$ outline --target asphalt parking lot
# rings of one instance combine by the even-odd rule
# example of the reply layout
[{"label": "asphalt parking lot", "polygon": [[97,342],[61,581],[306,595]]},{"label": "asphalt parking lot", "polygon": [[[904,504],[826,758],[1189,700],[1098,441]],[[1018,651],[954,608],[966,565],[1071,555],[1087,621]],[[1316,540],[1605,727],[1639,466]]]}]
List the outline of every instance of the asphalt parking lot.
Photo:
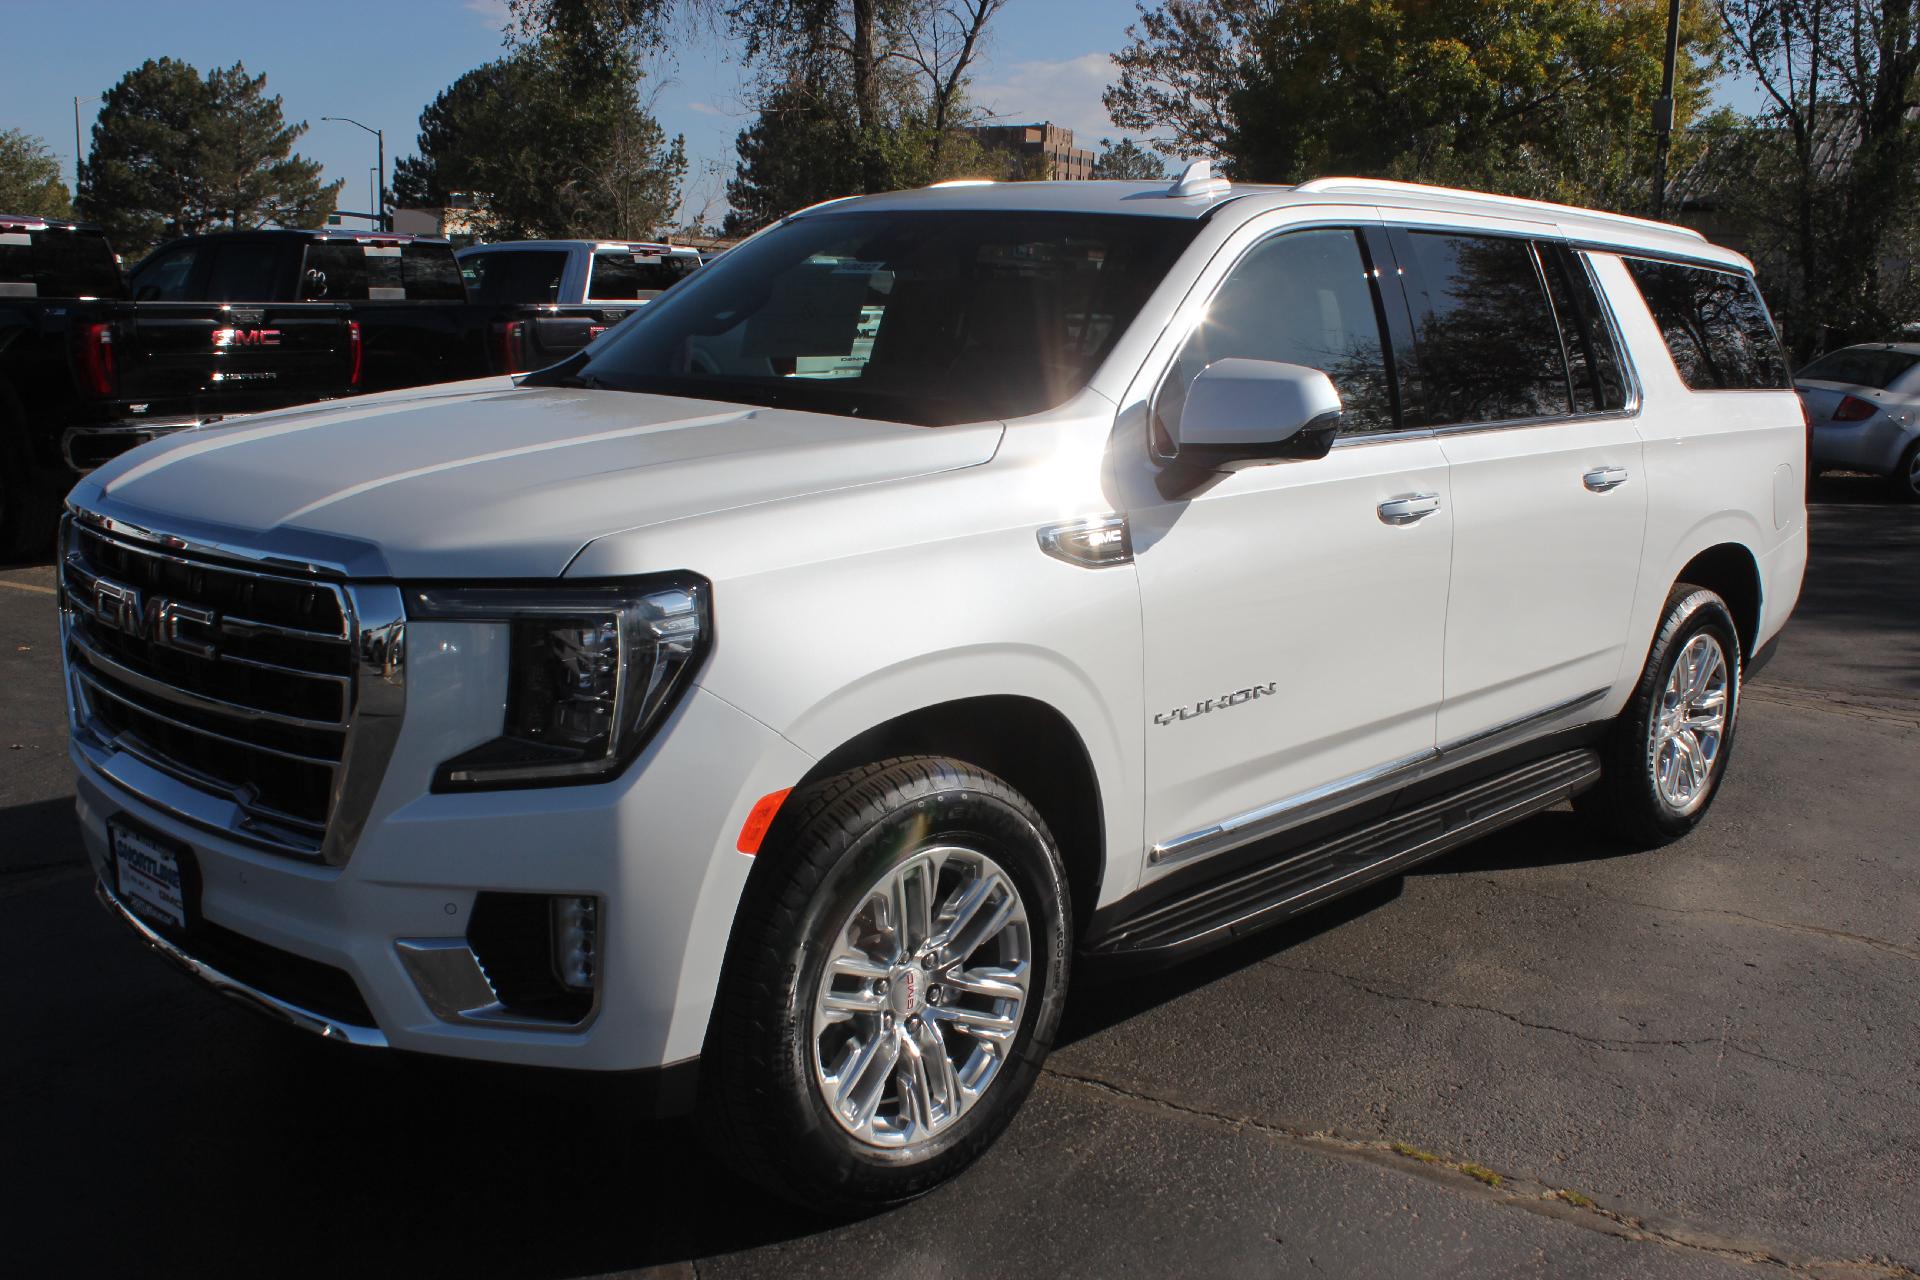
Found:
[{"label": "asphalt parking lot", "polygon": [[1867,481],[1828,481],[1818,490],[1809,585],[1777,659],[1748,690],[1731,774],[1711,819],[1689,840],[1657,854],[1623,855],[1556,810],[1448,857],[1386,890],[1149,981],[1084,985],[1071,1000],[1064,1043],[1010,1134],[967,1176],[910,1207],[847,1225],[805,1218],[729,1177],[704,1156],[694,1124],[634,1121],[611,1099],[552,1079],[338,1048],[276,1026],[197,988],[143,952],[94,905],[70,809],[50,566],[0,569],[0,1249],[9,1275],[700,1275],[1231,1275],[1920,1276],[1920,509],[1884,505]]}]

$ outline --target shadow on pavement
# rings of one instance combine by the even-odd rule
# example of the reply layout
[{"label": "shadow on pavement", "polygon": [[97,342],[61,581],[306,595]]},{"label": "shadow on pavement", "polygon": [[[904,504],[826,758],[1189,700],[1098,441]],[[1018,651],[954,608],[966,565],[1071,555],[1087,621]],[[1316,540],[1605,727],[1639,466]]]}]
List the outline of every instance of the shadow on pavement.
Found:
[{"label": "shadow on pavement", "polygon": [[83,865],[81,840],[73,800],[70,795],[0,809],[0,831],[5,833],[4,842],[0,842],[0,876],[55,867]]}]

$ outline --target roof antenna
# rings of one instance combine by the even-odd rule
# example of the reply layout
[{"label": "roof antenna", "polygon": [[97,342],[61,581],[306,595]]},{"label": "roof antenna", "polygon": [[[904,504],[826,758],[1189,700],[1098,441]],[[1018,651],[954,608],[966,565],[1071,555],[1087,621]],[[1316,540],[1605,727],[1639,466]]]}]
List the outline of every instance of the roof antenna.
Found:
[{"label": "roof antenna", "polygon": [[1231,185],[1228,179],[1213,174],[1210,160],[1203,158],[1191,161],[1168,190],[1168,196],[1175,198],[1201,197],[1228,191]]}]

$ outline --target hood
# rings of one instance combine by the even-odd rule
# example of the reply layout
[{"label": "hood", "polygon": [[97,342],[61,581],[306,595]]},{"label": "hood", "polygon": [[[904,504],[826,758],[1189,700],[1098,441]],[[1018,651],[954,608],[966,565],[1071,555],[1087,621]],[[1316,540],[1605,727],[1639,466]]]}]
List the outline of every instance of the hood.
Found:
[{"label": "hood", "polygon": [[312,406],[173,436],[130,452],[83,479],[70,500],[104,516],[211,545],[239,546],[287,561],[334,567],[355,578],[542,578],[558,576],[588,542],[611,533],[734,508],[976,465],[991,460],[1003,432],[1001,424],[932,428],[626,392],[514,387],[490,383]]}]

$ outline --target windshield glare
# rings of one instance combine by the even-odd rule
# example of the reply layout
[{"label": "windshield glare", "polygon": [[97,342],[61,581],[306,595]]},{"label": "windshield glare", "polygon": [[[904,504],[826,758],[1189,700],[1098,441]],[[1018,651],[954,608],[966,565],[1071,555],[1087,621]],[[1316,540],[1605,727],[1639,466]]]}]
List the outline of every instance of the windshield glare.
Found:
[{"label": "windshield glare", "polygon": [[933,426],[1020,416],[1056,406],[1082,387],[1194,234],[1196,223],[1139,216],[967,213],[831,213],[801,218],[762,235],[681,284],[595,350],[573,379],[583,385],[795,408]]}]

